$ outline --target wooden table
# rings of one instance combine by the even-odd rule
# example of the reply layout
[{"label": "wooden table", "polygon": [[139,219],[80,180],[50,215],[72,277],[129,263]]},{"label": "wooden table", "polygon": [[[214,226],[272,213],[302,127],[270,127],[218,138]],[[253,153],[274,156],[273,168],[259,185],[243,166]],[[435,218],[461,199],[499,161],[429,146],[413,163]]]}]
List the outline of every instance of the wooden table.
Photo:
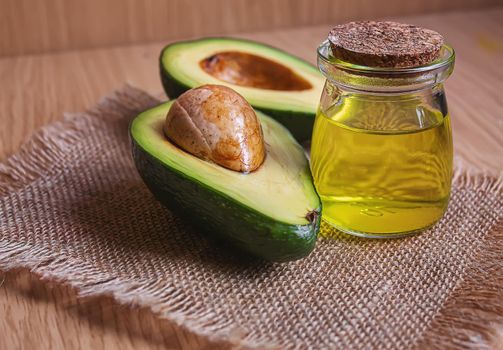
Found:
[{"label": "wooden table", "polygon": [[[25,271],[12,271],[0,275],[0,349],[113,348],[128,349],[157,348],[207,348],[216,345],[176,327],[166,321],[157,319],[148,311],[118,305],[108,298],[78,299],[70,288],[39,280]],[[0,160],[4,160],[18,149],[34,130],[45,124],[61,118],[64,112],[80,111],[97,102],[99,98],[126,83],[142,88],[155,95],[163,96],[158,74],[158,55],[164,43],[144,45],[0,59],[0,119]],[[503,22],[503,6],[483,11],[437,14],[418,17],[400,18],[400,20],[429,27],[440,31],[457,51],[456,71],[447,84],[449,105],[453,120],[455,151],[475,171],[482,171],[499,175],[503,174]],[[262,41],[280,47],[314,63],[316,45],[327,35],[330,25],[243,35],[238,36]]]}]

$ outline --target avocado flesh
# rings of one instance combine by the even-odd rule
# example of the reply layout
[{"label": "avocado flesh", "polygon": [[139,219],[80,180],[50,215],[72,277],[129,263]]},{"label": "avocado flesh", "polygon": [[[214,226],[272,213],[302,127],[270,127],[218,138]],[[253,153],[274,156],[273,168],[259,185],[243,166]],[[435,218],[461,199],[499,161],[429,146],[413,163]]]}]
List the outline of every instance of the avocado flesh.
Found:
[{"label": "avocado flesh", "polygon": [[[311,136],[314,119],[324,83],[324,78],[314,66],[298,58],[283,51],[257,42],[240,39],[226,38],[206,38],[198,40],[179,42],[166,46],[161,53],[160,62],[161,79],[167,95],[171,98],[175,98],[187,90],[205,84],[215,84],[226,85],[239,93],[255,108],[278,120],[290,130],[297,140],[301,141],[308,140]],[[200,66],[201,61],[216,54],[227,51],[237,51],[263,57],[289,68],[296,74],[310,83],[311,88],[298,91],[286,91],[256,88],[237,85],[220,80],[205,72]]]},{"label": "avocado flesh", "polygon": [[320,202],[314,188],[308,164],[302,149],[283,126],[271,118],[257,111],[263,130],[267,153],[263,164],[254,172],[247,174],[239,173],[200,159],[180,149],[165,138],[161,129],[172,102],[170,101],[142,113],[133,120],[130,129],[135,163],[142,178],[159,201],[197,227],[205,231],[222,236],[247,252],[270,261],[283,261],[294,260],[307,255],[313,249],[319,227]]}]

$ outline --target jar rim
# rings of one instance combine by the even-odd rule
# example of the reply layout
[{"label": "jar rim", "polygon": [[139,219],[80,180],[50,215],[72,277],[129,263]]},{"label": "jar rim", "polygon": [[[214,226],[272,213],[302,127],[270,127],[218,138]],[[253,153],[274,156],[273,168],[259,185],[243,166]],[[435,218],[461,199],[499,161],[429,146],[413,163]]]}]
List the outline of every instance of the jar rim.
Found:
[{"label": "jar rim", "polygon": [[336,58],[331,55],[331,48],[329,40],[327,39],[320,44],[317,50],[318,55],[318,59],[324,61],[324,63],[349,72],[371,74],[376,76],[381,75],[392,75],[397,74],[401,75],[423,73],[434,70],[445,68],[451,65],[455,59],[455,52],[451,45],[445,44],[440,48],[440,56],[435,60],[428,64],[414,67],[399,68],[391,67],[374,67],[355,64]]}]

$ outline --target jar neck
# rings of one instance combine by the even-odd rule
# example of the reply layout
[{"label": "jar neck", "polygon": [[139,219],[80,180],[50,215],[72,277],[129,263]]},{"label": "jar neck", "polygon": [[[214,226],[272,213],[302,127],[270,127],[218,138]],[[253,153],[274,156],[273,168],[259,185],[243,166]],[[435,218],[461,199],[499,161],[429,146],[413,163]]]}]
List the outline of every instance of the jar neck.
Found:
[{"label": "jar neck", "polygon": [[319,114],[348,127],[355,129],[360,129],[380,133],[407,133],[429,128],[442,123],[444,118],[448,115],[446,99],[442,84],[438,84],[434,89],[426,89],[404,93],[377,93],[341,88],[327,81],[320,100]]},{"label": "jar neck", "polygon": [[422,90],[437,89],[452,74],[455,58],[455,54],[453,49],[449,45],[444,45],[441,49],[439,58],[430,64],[422,66],[409,68],[393,68],[371,67],[356,65],[338,59],[332,56],[329,42],[326,40],[318,47],[318,66],[323,75],[326,77],[328,82],[344,91],[350,91],[375,94],[408,94]]},{"label": "jar neck", "polygon": [[379,90],[365,89],[367,90],[358,89],[335,83],[327,78],[325,85],[324,92],[328,93],[332,90],[334,95],[345,96],[351,96],[362,100],[385,101],[389,101],[398,100],[402,101],[411,100],[428,100],[437,95],[445,93],[443,83],[434,84],[422,89],[387,91],[383,92]]}]

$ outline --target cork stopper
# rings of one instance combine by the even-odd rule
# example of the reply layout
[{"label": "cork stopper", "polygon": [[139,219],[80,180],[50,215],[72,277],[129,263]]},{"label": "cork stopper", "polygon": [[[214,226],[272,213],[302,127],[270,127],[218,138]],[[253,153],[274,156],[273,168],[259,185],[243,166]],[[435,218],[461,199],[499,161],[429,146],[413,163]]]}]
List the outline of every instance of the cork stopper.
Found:
[{"label": "cork stopper", "polygon": [[336,26],[330,32],[328,37],[331,47],[333,56],[344,61],[355,64],[373,67],[406,68],[421,66],[432,62],[439,57],[441,47],[444,43],[444,39],[438,32],[412,25],[386,21],[381,22],[375,21],[363,21],[359,22],[352,22]]}]

